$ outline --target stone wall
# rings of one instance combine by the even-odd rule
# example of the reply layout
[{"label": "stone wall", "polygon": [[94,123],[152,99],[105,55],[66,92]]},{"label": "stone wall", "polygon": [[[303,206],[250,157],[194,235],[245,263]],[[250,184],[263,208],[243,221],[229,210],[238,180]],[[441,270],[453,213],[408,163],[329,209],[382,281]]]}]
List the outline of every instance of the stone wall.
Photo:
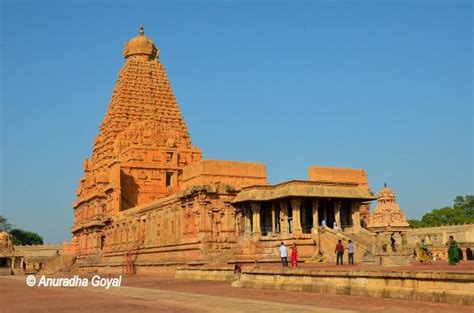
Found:
[{"label": "stone wall", "polygon": [[219,160],[203,160],[190,165],[189,165],[183,169],[183,188],[185,188],[200,185],[209,185],[217,183],[226,184],[239,189],[246,186],[253,185],[267,185],[266,167],[265,164],[250,162],[227,161]]},{"label": "stone wall", "polygon": [[309,180],[316,181],[327,181],[345,183],[357,183],[359,187],[369,189],[368,178],[365,170],[348,168],[329,167],[317,166],[312,166],[308,168],[308,176]]},{"label": "stone wall", "polygon": [[447,249],[446,244],[450,236],[453,236],[457,243],[460,250],[460,253],[463,260],[474,260],[473,254],[474,250],[474,224],[468,224],[464,225],[456,225],[431,227],[412,229],[408,230],[408,243],[411,248],[413,248],[421,246],[421,241],[425,240],[432,255],[443,260],[447,260]]}]

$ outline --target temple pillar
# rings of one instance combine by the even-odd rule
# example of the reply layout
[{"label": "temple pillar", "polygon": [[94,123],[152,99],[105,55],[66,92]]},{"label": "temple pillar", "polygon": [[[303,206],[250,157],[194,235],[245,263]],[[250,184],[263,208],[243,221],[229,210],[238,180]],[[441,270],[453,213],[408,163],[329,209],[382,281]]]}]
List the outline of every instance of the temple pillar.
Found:
[{"label": "temple pillar", "polygon": [[243,210],[244,214],[244,228],[245,234],[250,235],[251,235],[252,230],[251,223],[251,211],[250,209],[245,207]]},{"label": "temple pillar", "polygon": [[15,258],[13,256],[11,259],[11,269],[15,268],[14,267],[14,262]]},{"label": "temple pillar", "polygon": [[341,201],[339,200],[335,200],[334,204],[335,220],[335,221],[340,229],[342,229],[341,222]]},{"label": "temple pillar", "polygon": [[317,230],[319,226],[319,220],[318,211],[319,199],[313,198],[312,201],[312,206],[313,224],[313,229],[315,229]]},{"label": "temple pillar", "polygon": [[358,201],[353,201],[351,204],[352,211],[351,213],[353,229],[354,232],[359,232],[361,228],[361,224],[359,210],[361,203]]},{"label": "temple pillar", "polygon": [[259,202],[251,202],[250,205],[251,205],[253,221],[253,230],[252,235],[258,237],[261,235],[260,224],[260,209],[261,207]]},{"label": "temple pillar", "polygon": [[279,204],[280,208],[280,231],[282,236],[288,235],[289,231],[288,214],[288,210],[287,201],[285,200],[280,200]]},{"label": "temple pillar", "polygon": [[302,202],[301,199],[297,198],[291,198],[290,203],[292,208],[293,224],[293,232],[297,234],[301,234],[302,233],[301,220],[301,206]]},{"label": "temple pillar", "polygon": [[275,234],[276,233],[275,216],[275,205],[272,201],[271,217],[272,215],[272,234]]}]

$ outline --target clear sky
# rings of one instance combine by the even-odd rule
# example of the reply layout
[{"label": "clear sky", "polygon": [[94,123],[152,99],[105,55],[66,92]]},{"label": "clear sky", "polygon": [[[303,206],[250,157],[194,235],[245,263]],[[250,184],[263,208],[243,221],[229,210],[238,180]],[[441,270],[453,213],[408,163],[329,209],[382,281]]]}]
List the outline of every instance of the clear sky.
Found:
[{"label": "clear sky", "polygon": [[72,204],[82,171],[83,158],[90,156],[93,141],[106,111],[119,70],[123,64],[122,49],[125,42],[138,34],[138,26],[143,23],[147,34],[161,50],[160,60],[164,64],[193,141],[203,152],[204,158],[266,162],[269,181],[275,183],[291,179],[305,179],[308,165],[317,165],[362,168],[367,170],[372,190],[377,193],[385,181],[396,193],[401,206],[410,218],[418,218],[432,209],[450,205],[456,195],[473,194],[473,30],[471,1],[222,1],[76,1],[3,1],[1,9],[1,173],[0,213],[18,227],[38,232],[48,243],[69,240],[73,217]]}]

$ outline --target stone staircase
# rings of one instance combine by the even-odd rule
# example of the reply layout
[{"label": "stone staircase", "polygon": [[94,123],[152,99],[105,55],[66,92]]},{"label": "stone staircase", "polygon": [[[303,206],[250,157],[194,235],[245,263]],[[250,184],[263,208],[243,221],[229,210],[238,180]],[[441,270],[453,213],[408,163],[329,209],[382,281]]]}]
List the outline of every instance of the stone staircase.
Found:
[{"label": "stone staircase", "polygon": [[[344,246],[347,248],[349,238],[353,242],[355,250],[354,258],[356,262],[361,262],[364,258],[369,260],[372,253],[372,248],[371,233],[365,230],[358,233],[353,233],[335,232],[331,229],[327,228],[325,230],[319,233],[319,242],[320,248],[325,256],[326,256],[328,261],[335,261],[335,255],[334,250],[338,240],[341,240]],[[347,251],[345,253],[347,256]],[[366,231],[367,233],[363,232]]]}]

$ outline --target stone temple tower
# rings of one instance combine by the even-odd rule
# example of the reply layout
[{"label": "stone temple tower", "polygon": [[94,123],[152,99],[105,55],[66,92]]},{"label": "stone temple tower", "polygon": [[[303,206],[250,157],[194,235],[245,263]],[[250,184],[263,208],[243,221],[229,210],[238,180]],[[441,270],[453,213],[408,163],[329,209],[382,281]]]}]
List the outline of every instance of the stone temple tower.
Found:
[{"label": "stone temple tower", "polygon": [[375,245],[373,249],[374,254],[378,259],[378,263],[382,265],[408,265],[410,252],[407,249],[407,233],[409,226],[405,215],[396,201],[395,194],[391,189],[385,186],[379,193],[377,199],[378,202],[373,215],[370,220],[368,227],[369,230],[375,233]]},{"label": "stone temple tower", "polygon": [[94,142],[92,156],[84,161],[84,176],[81,178],[77,192],[77,199],[73,205],[75,212],[75,219],[72,231],[76,234],[96,225],[101,226],[107,218],[119,212],[177,192],[180,188],[182,171],[185,166],[201,159],[201,153],[199,148],[192,146],[189,134],[164,68],[159,59],[159,50],[151,40],[145,36],[143,26],[138,35],[125,44],[123,54],[126,60],[119,74],[106,115],[102,122],[99,132]]}]

